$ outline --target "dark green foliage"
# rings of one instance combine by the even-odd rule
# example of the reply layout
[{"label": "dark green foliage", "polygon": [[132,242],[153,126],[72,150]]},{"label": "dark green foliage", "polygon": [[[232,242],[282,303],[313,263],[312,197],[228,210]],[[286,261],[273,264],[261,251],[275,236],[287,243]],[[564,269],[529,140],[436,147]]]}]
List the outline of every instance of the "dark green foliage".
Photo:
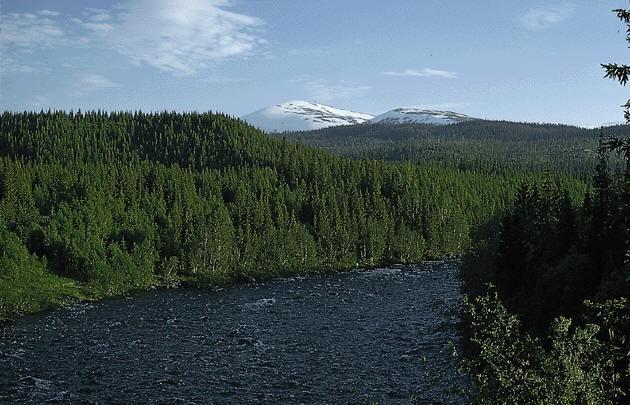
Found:
[{"label": "dark green foliage", "polygon": [[[288,140],[322,148],[347,157],[366,157],[385,160],[404,160],[490,174],[524,172],[540,172],[548,168],[559,174],[575,176],[588,181],[597,162],[596,152],[598,129],[586,129],[563,125],[520,123],[478,120],[445,126],[411,124],[393,125],[382,124],[334,127],[313,131],[281,134]],[[630,126],[618,126],[606,129],[611,136],[630,136]]]},{"label": "dark green foliage", "polygon": [[[566,192],[547,176],[540,184],[524,185],[518,189],[513,207],[503,216],[498,237],[490,243],[480,245],[480,252],[469,255],[464,264],[463,274],[467,291],[477,296],[469,314],[470,340],[474,355],[465,361],[475,383],[475,400],[484,403],[616,403],[630,396],[630,303],[630,267],[628,259],[630,232],[628,225],[628,172],[613,177],[608,169],[606,145],[602,136],[598,151],[599,159],[591,193],[587,194],[581,207],[574,207]],[[475,278],[495,284],[497,289],[484,294]]]},{"label": "dark green foliage", "polygon": [[494,273],[490,281],[496,284],[500,296],[509,309],[521,315],[527,327],[542,328],[547,326],[551,320],[560,315],[570,316],[580,314],[583,300],[597,298],[612,298],[630,295],[630,280],[624,280],[630,236],[630,228],[628,224],[628,208],[627,175],[612,176],[607,165],[607,153],[602,142],[599,151],[599,161],[593,181],[593,190],[584,201],[580,209],[574,208],[567,192],[554,183],[549,175],[538,185],[523,185],[517,192],[513,208],[503,217],[493,265]]},{"label": "dark green foliage", "polygon": [[[157,285],[172,286],[183,282],[199,284],[241,281],[334,268],[411,262],[462,253],[470,244],[469,230],[507,206],[517,183],[538,177],[514,172],[489,176],[482,173],[449,169],[431,164],[389,163],[366,160],[350,160],[267,136],[240,121],[219,114],[133,113],[69,112],[5,113],[0,118],[0,225],[29,252],[26,267],[79,287],[85,294],[96,297],[116,294]],[[584,193],[584,185],[566,176],[562,180],[576,198]],[[14,299],[2,294],[0,299],[4,304]]]},{"label": "dark green foliage", "polygon": [[607,404],[622,403],[627,397],[628,369],[628,340],[630,305],[626,299],[610,301],[603,305],[589,304],[589,313],[576,325],[569,318],[559,317],[551,324],[548,337],[544,340],[525,332],[518,318],[508,312],[496,294],[491,291],[487,295],[476,298],[470,307],[471,322],[474,333],[471,339],[479,352],[465,363],[465,368],[474,383],[474,389],[471,394],[471,402],[483,404]]}]

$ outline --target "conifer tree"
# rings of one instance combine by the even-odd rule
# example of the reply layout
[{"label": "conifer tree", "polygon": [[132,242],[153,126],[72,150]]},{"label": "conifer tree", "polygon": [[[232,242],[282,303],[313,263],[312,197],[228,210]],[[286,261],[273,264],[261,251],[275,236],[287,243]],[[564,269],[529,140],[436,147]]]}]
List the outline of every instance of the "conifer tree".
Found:
[{"label": "conifer tree", "polygon": [[[605,77],[610,78],[613,80],[618,81],[621,85],[625,86],[628,82],[630,75],[630,65],[613,63],[609,63],[607,64],[601,64],[605,71]],[[626,9],[615,9],[614,11],[619,19],[626,25],[626,41],[630,43],[630,10]],[[624,105],[625,112],[624,114],[626,122],[630,123],[630,99]]]}]

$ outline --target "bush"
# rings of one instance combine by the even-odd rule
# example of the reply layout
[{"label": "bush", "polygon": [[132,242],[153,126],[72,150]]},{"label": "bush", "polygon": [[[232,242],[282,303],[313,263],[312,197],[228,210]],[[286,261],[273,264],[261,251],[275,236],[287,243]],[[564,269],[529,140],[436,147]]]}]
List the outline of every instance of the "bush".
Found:
[{"label": "bush", "polygon": [[[469,307],[472,330],[471,340],[476,347],[478,355],[464,359],[463,365],[474,383],[470,398],[474,403],[491,404],[537,403],[544,404],[602,404],[617,403],[623,399],[627,378],[620,373],[620,366],[624,361],[626,371],[628,363],[627,331],[620,328],[619,319],[630,319],[630,307],[626,300],[590,307],[601,309],[586,323],[577,326],[573,320],[562,317],[555,319],[547,342],[522,331],[521,322],[504,307],[493,289],[487,295],[476,298]],[[616,341],[605,336],[618,336]],[[604,326],[606,334],[601,333]]]}]

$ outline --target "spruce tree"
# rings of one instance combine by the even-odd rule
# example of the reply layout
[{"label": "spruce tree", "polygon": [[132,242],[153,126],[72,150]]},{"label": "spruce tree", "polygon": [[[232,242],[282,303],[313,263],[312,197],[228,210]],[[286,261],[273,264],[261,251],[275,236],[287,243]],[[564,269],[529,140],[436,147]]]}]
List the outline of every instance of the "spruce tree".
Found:
[{"label": "spruce tree", "polygon": [[[605,77],[618,81],[621,85],[625,86],[629,80],[630,74],[630,65],[613,63],[606,64],[602,64],[602,66],[606,72]],[[626,9],[615,9],[614,11],[619,19],[626,25],[626,41],[630,43],[630,10]],[[626,122],[630,123],[630,99],[623,106],[625,110],[624,114]]]}]

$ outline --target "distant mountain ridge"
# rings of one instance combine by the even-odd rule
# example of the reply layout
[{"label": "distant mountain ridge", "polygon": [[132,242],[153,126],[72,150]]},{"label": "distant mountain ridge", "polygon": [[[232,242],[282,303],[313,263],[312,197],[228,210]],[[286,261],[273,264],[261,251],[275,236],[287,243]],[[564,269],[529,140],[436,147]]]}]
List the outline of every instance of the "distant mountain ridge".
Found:
[{"label": "distant mountain ridge", "polygon": [[[407,124],[448,125],[482,119],[469,116],[465,114],[453,111],[425,109],[416,107],[404,107],[393,109],[381,114],[375,115],[338,108],[314,102],[299,100],[295,100],[264,108],[255,112],[243,116],[240,118],[253,126],[265,131],[273,133],[310,131],[339,126],[350,126],[364,124],[378,124],[401,125]],[[604,124],[590,125],[553,124],[549,125],[565,125],[586,128],[612,127],[626,124],[622,122],[609,122]]]},{"label": "distant mountain ridge", "polygon": [[401,124],[422,124],[445,125],[473,120],[474,118],[468,116],[460,113],[449,111],[442,111],[413,108],[397,108],[377,116],[369,121],[372,123]]},{"label": "distant mountain ridge", "polygon": [[276,133],[314,130],[331,127],[346,125],[355,125],[369,123],[404,124],[416,123],[421,124],[446,125],[475,119],[464,114],[450,111],[442,111],[414,108],[398,108],[376,116],[370,114],[351,111],[309,101],[295,100],[271,106],[240,117],[251,125],[263,130]]}]

